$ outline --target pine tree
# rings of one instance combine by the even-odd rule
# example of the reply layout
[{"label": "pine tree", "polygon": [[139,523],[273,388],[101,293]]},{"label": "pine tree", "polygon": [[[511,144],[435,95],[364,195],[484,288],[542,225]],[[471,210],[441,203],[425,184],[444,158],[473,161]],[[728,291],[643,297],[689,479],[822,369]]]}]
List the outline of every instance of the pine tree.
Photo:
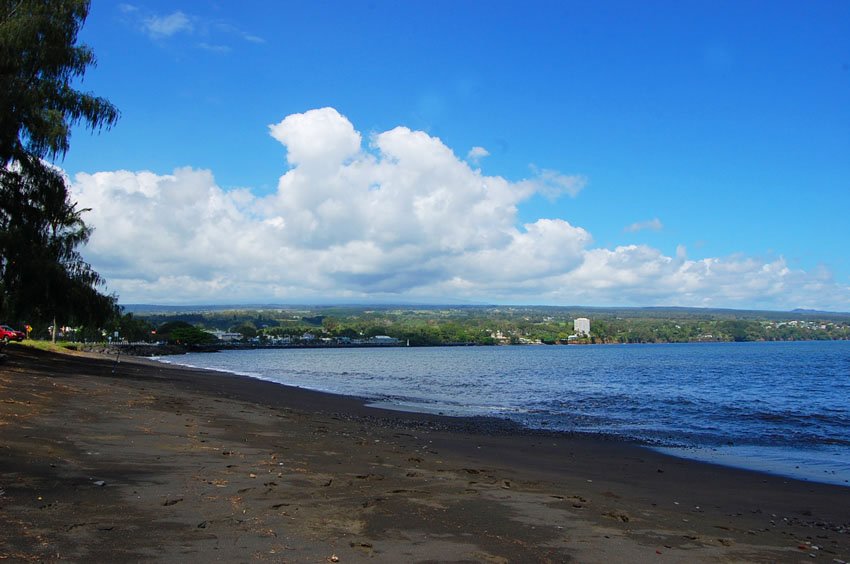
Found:
[{"label": "pine tree", "polygon": [[88,0],[0,0],[0,316],[17,319],[42,320],[62,319],[67,323],[103,323],[115,311],[115,298],[102,295],[97,289],[104,281],[84,260],[77,249],[88,240],[92,230],[83,222],[81,211],[71,200],[64,174],[45,160],[64,157],[69,148],[72,127],[81,123],[94,131],[114,125],[118,117],[118,110],[105,99],[76,90],[72,85],[96,62],[91,49],[77,43],[77,36],[89,12]]}]

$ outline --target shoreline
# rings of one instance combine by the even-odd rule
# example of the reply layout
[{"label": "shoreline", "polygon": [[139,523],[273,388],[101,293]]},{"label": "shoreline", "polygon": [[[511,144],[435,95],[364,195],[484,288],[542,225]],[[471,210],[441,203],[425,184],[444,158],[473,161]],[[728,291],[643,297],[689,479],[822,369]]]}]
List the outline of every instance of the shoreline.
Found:
[{"label": "shoreline", "polygon": [[[669,456],[635,444],[596,437],[530,432],[502,420],[451,417],[368,407],[359,399],[296,388],[245,376],[182,367],[147,359],[57,354],[9,346],[6,362],[0,365],[0,478],[2,518],[0,556],[53,559],[48,549],[73,560],[117,558],[179,560],[180,555],[226,559],[262,558],[320,562],[336,554],[340,561],[456,560],[488,561],[613,560],[654,561],[662,555],[676,561],[810,561],[812,557],[826,561],[850,559],[850,488],[797,480]],[[122,546],[106,540],[123,530]]]},{"label": "shoreline", "polygon": [[732,341],[718,340],[669,341],[653,342],[612,342],[526,343],[510,344],[447,343],[428,345],[424,344],[408,345],[404,343],[390,344],[306,344],[266,345],[218,344],[186,346],[151,343],[77,343],[82,349],[70,349],[109,355],[111,350],[116,350],[128,356],[135,356],[145,358],[164,356],[177,356],[189,353],[214,353],[227,350],[323,349],[415,348],[466,347],[550,347],[577,346],[678,345],[729,344],[762,343],[789,343],[836,342],[850,342],[850,339],[796,339],[780,340],[771,340]]},{"label": "shoreline", "polygon": [[[289,388],[295,388],[354,399],[367,407],[401,413],[417,413],[456,419],[473,418],[492,419],[515,428],[514,433],[538,436],[585,436],[592,440],[618,441],[639,446],[673,457],[726,467],[759,472],[788,479],[850,487],[850,468],[827,449],[817,449],[771,445],[705,444],[669,441],[625,435],[617,433],[529,426],[507,416],[454,412],[450,408],[430,407],[426,404],[397,403],[377,397],[343,394],[332,390],[306,387],[285,383],[259,374],[180,362],[179,357],[162,356],[149,359],[171,366],[216,371],[236,376],[251,378]],[[232,350],[245,351],[261,349],[238,348]]]}]

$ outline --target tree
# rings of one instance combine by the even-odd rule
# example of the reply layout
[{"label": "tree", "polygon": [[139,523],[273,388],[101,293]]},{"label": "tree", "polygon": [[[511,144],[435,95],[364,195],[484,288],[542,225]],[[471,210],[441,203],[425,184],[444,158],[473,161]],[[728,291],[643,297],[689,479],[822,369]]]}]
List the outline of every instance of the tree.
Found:
[{"label": "tree", "polygon": [[16,170],[0,170],[0,248],[3,252],[0,273],[0,287],[3,291],[1,306],[5,313],[16,318],[27,317],[37,320],[60,320],[65,324],[103,324],[115,311],[115,298],[101,295],[97,289],[104,281],[82,258],[77,248],[86,242],[92,230],[81,220],[83,211],[70,201],[64,179],[58,170],[40,165],[29,168],[29,163],[17,164]]},{"label": "tree", "polygon": [[180,327],[173,330],[168,341],[183,345],[192,346],[216,343],[218,340],[215,336],[197,327],[189,326],[191,327]]},{"label": "tree", "polygon": [[257,329],[252,322],[245,322],[241,324],[236,326],[230,327],[229,331],[241,334],[244,339],[248,339],[256,337],[258,333]]},{"label": "tree", "polygon": [[118,110],[105,99],[73,89],[71,83],[83,77],[87,69],[96,63],[94,55],[89,46],[77,44],[77,36],[89,12],[89,0],[0,0],[0,166],[30,158],[54,158],[63,156],[69,150],[71,127],[81,123],[95,129],[113,126],[119,117]]},{"label": "tree", "polygon": [[130,342],[145,341],[149,341],[152,337],[153,325],[146,320],[135,317],[132,313],[125,313],[120,315],[116,315],[106,326],[108,333],[113,334],[116,330],[122,338]]},{"label": "tree", "polygon": [[187,322],[180,320],[172,321],[164,323],[157,328],[157,332],[158,336],[167,340],[172,340],[171,336],[173,332],[179,329],[191,329],[195,327]]},{"label": "tree", "polygon": [[105,99],[75,90],[72,86],[96,60],[88,46],[77,44],[77,36],[88,14],[88,0],[0,0],[0,314],[44,320],[58,317],[67,322],[76,321],[102,323],[115,312],[115,297],[103,296],[97,289],[104,281],[82,258],[76,249],[88,240],[92,230],[83,223],[82,212],[70,199],[65,176],[45,160],[63,157],[69,149],[72,126],[83,124],[94,130],[114,125],[118,117],[118,110]]}]

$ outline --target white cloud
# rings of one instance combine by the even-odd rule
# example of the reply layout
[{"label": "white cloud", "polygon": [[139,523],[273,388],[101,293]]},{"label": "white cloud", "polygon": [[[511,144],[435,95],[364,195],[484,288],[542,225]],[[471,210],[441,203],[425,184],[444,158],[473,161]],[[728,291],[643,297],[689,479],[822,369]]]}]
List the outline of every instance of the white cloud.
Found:
[{"label": "white cloud", "polygon": [[131,4],[119,4],[118,9],[124,16],[124,21],[139,29],[155,41],[160,41],[183,34],[199,40],[193,46],[214,53],[226,53],[232,51],[232,46],[228,44],[235,38],[244,42],[258,44],[266,43],[264,38],[243,30],[227,22],[213,19],[193,14],[188,14],[180,10],[175,11],[169,14],[158,14]]},{"label": "white cloud", "polygon": [[655,219],[640,222],[636,222],[629,225],[624,228],[624,232],[636,232],[644,230],[659,231],[663,229],[663,223],[657,218],[653,218]]},{"label": "white cloud", "polygon": [[207,51],[215,53],[228,53],[232,51],[231,47],[224,45],[210,44],[205,42],[201,42],[196,45],[200,48]]},{"label": "white cloud", "polygon": [[290,164],[308,166],[312,163],[321,166],[326,166],[331,169],[342,164],[344,160],[355,155],[360,151],[362,139],[359,133],[355,131],[353,125],[333,108],[323,108],[289,116],[279,123],[269,126],[271,135],[288,148],[287,158]]},{"label": "white cloud", "polygon": [[490,155],[489,151],[484,148],[479,146],[475,146],[468,152],[466,160],[478,166],[480,160]]},{"label": "white cloud", "polygon": [[162,16],[153,15],[145,18],[143,23],[144,29],[152,38],[159,38],[170,37],[181,32],[190,32],[194,28],[188,16],[181,11],[176,12]]},{"label": "white cloud", "polygon": [[574,175],[568,176],[552,170],[540,169],[532,165],[531,168],[535,174],[535,178],[529,181],[534,184],[534,191],[538,192],[550,199],[555,199],[565,194],[575,198],[586,185],[587,181],[586,177]]},{"label": "white cloud", "polygon": [[689,259],[681,246],[672,258],[649,246],[593,247],[589,232],[561,218],[541,218],[520,226],[517,209],[536,193],[549,197],[577,194],[585,179],[545,170],[528,179],[513,181],[472,168],[437,138],[402,126],[372,135],[367,142],[348,120],[331,107],[291,115],[270,127],[270,134],[286,146],[290,169],[281,176],[276,192],[261,197],[248,190],[225,190],[217,185],[211,171],[183,167],[170,174],[120,171],[76,175],[71,187],[80,206],[92,209],[86,220],[96,228],[84,255],[126,302],[180,303],[357,299],[475,301],[487,302],[622,305],[658,304],[739,307],[806,307],[850,309],[850,290],[821,272],[811,274],[790,268],[782,258],[766,261],[748,257]]}]

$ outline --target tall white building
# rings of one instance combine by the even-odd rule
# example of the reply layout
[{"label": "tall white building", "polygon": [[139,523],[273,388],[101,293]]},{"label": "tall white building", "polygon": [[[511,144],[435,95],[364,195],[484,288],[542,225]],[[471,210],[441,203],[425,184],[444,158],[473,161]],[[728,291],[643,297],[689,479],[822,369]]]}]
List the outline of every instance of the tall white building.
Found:
[{"label": "tall white building", "polygon": [[574,333],[578,336],[590,336],[590,320],[587,318],[577,318],[574,322]]}]

